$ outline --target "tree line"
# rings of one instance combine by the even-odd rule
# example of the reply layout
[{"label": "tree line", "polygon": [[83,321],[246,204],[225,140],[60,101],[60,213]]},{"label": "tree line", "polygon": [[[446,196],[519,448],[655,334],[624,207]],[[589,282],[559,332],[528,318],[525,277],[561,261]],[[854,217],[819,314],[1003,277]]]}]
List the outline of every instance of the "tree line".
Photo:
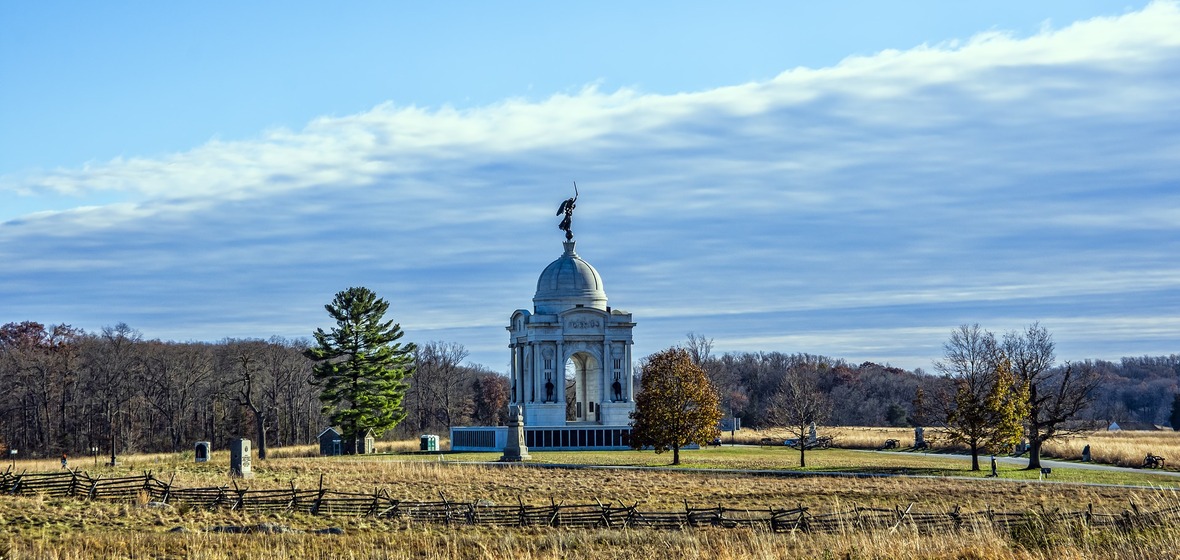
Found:
[{"label": "tree line", "polygon": [[[813,378],[819,391],[828,396],[831,406],[828,423],[832,425],[861,426],[910,426],[916,414],[932,414],[934,396],[946,393],[953,384],[948,377],[951,371],[908,370],[872,362],[852,364],[842,359],[806,353],[760,352],[732,352],[719,355],[712,352],[712,340],[691,332],[683,345],[705,369],[719,393],[721,410],[727,416],[737,416],[745,427],[765,427],[782,425],[774,419],[785,379],[796,373]],[[1166,356],[1127,357],[1119,361],[1083,360],[1067,364],[1055,362],[1036,375],[1055,377],[1069,370],[1076,374],[1083,370],[1102,379],[1102,390],[1094,393],[1088,406],[1078,412],[1077,419],[1092,427],[1104,427],[1112,421],[1162,425],[1169,424],[1174,395],[1180,393],[1180,353]],[[915,410],[915,397],[920,391],[924,396],[926,410]],[[1004,341],[1001,336],[994,344],[999,348]],[[1025,372],[1035,371],[1026,364]]]},{"label": "tree line", "polygon": [[[96,449],[103,457],[126,452],[169,452],[190,449],[194,441],[210,441],[219,447],[235,437],[251,437],[259,447],[310,444],[329,423],[313,374],[312,342],[305,339],[224,339],[214,343],[149,340],[124,323],[92,333],[66,326],[25,322],[0,325],[0,444],[23,455],[90,454]],[[837,358],[803,353],[761,352],[713,354],[711,340],[691,333],[683,347],[709,377],[723,415],[737,417],[747,427],[794,425],[799,393],[813,392],[824,396],[822,411],[828,425],[896,426],[933,425],[947,419],[947,403],[984,401],[995,387],[997,355],[1008,359],[1003,377],[1012,391],[1027,385],[1028,401],[1041,415],[1068,415],[1071,426],[1095,427],[1111,422],[1168,423],[1180,378],[1180,355],[1126,358],[1118,362],[1090,360],[1068,364],[1056,364],[1048,332],[1038,326],[998,338],[977,327],[953,332],[935,375],[868,362],[854,365]],[[392,430],[395,437],[406,438],[425,433],[443,433],[457,425],[496,425],[503,422],[510,391],[506,376],[467,361],[468,353],[461,344],[435,341],[414,345],[400,405],[404,415]],[[1062,401],[1048,402],[1061,379],[1100,379],[1103,386],[1073,411]],[[951,353],[974,335],[993,357],[970,365]],[[1024,432],[1042,429],[1025,421]],[[970,387],[960,394],[964,380]]]},{"label": "tree line", "polygon": [[[171,342],[145,339],[140,332],[123,323],[93,333],[70,327],[29,321],[0,325],[0,449],[16,449],[21,456],[94,455],[104,458],[130,452],[173,452],[191,449],[196,441],[208,441],[221,448],[234,438],[249,437],[261,454],[266,447],[311,444],[330,421],[322,411],[321,387],[312,383],[313,361],[305,356],[312,343],[305,339],[226,339],[216,342]],[[415,348],[413,373],[407,378],[403,407],[407,416],[394,430],[396,437],[414,437],[423,433],[445,433],[453,425],[500,423],[509,396],[508,378],[480,366],[465,364],[467,352],[460,344],[429,341]]]},{"label": "tree line", "polygon": [[0,325],[0,377],[6,386],[0,393],[0,438],[5,446],[27,456],[71,454],[112,456],[125,452],[173,452],[190,448],[195,441],[210,441],[222,446],[229,439],[255,433],[252,423],[259,422],[273,445],[290,445],[311,441],[323,423],[315,388],[308,384],[309,362],[303,355],[307,341],[283,339],[225,339],[216,343],[145,340],[140,332],[123,323],[91,333],[65,325],[46,326],[34,321]]}]

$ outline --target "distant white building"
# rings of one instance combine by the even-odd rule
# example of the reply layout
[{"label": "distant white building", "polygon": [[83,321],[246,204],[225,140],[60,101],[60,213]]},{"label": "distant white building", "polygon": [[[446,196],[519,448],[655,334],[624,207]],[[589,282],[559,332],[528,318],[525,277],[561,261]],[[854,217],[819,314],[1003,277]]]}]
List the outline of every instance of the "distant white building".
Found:
[{"label": "distant white building", "polygon": [[1128,421],[1122,423],[1112,422],[1107,428],[1108,431],[1154,431],[1167,430],[1167,427],[1157,425],[1148,423]]}]

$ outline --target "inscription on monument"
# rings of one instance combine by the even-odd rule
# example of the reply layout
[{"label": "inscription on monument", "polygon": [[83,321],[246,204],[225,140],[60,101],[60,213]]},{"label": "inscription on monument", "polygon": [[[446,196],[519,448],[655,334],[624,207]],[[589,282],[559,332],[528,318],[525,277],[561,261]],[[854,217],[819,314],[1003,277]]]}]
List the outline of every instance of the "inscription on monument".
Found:
[{"label": "inscription on monument", "polygon": [[601,323],[596,319],[573,319],[568,324],[569,328],[580,329],[596,329],[601,327]]},{"label": "inscription on monument", "polygon": [[242,438],[234,440],[231,444],[230,448],[231,452],[230,471],[231,476],[242,478],[253,478],[253,474],[251,468],[251,440]]}]

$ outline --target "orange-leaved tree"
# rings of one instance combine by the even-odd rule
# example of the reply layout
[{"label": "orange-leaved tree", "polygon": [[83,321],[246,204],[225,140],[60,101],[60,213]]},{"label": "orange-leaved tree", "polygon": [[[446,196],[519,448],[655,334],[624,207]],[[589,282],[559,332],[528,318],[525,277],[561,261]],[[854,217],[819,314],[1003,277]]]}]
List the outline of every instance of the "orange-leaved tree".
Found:
[{"label": "orange-leaved tree", "polygon": [[636,410],[631,414],[632,422],[631,447],[638,449],[651,446],[658,454],[671,449],[673,453],[673,465],[680,464],[679,449],[693,443],[703,446],[721,435],[717,426],[722,416],[717,394],[705,371],[693,361],[689,352],[681,348],[672,348],[647,357],[641,367],[641,388],[636,397]]}]

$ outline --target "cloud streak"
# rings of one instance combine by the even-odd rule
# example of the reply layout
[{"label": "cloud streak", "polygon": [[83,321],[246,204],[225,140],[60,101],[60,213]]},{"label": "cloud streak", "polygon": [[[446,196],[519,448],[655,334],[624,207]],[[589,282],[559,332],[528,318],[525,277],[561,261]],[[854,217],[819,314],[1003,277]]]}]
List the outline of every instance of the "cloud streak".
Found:
[{"label": "cloud streak", "polygon": [[271,130],[249,140],[212,141],[187,152],[0,178],[0,191],[19,199],[111,199],[110,204],[7,214],[0,226],[2,320],[66,322],[92,329],[123,320],[151,336],[187,340],[242,336],[304,336],[323,323],[322,306],[340,288],[364,284],[388,298],[406,330],[466,344],[476,360],[501,368],[502,324],[515,308],[530,307],[537,274],[561,251],[552,211],[577,179],[583,190],[574,224],[581,254],[601,271],[613,305],[636,312],[638,356],[677,342],[690,330],[714,337],[719,349],[803,351],[928,368],[953,325],[973,321],[1001,331],[1037,320],[1061,325],[1058,340],[1078,358],[1173,352],[1180,327],[1158,311],[1180,299],[1180,196],[1173,188],[1180,176],[1180,70],[1180,7],[1159,1],[1138,12],[1077,23],[1024,38],[990,32],[968,40],[847,58],[831,68],[792,68],[767,81],[674,95],[589,88],[535,102],[513,99],[474,109],[402,107],[387,103],[361,114],[316,119],[301,130]]}]

